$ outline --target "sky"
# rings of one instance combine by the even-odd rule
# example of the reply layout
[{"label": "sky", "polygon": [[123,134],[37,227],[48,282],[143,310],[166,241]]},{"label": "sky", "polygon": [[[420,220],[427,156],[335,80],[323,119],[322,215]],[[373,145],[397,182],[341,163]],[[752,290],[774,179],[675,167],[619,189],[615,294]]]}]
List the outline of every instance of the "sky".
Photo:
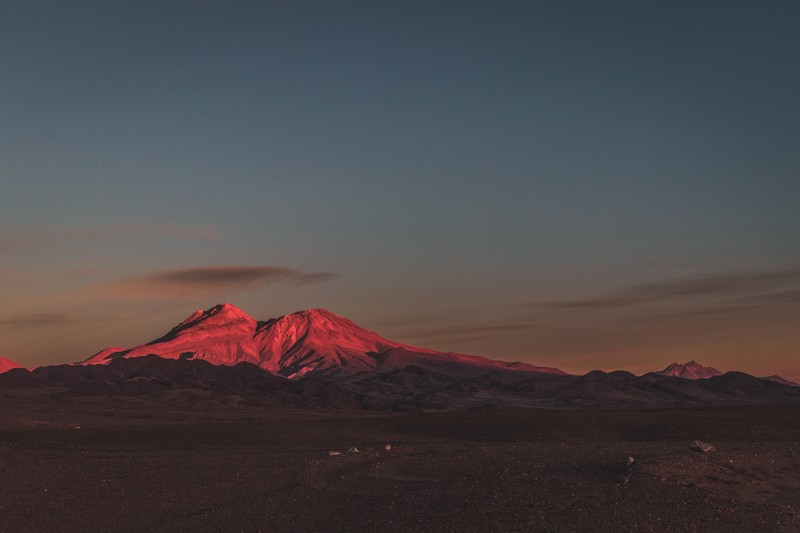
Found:
[{"label": "sky", "polygon": [[230,301],[260,320],[314,307],[325,307],[393,340],[445,350],[534,363],[576,373],[623,368],[640,374],[691,358],[720,369],[800,378],[800,35],[796,30],[800,7],[795,1],[363,1],[10,1],[0,7],[0,355],[29,366],[79,361],[108,346],[133,346],[156,338],[195,310]]}]

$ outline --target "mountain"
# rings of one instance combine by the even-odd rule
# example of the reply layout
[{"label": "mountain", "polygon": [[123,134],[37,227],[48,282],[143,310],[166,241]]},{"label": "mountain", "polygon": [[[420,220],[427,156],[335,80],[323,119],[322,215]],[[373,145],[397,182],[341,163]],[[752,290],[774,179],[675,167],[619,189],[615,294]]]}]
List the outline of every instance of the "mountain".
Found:
[{"label": "mountain", "polygon": [[664,369],[655,373],[664,376],[671,376],[694,380],[708,378],[722,375],[722,372],[712,367],[704,366],[693,360],[683,364],[679,363],[672,363]]},{"label": "mountain", "polygon": [[0,373],[3,373],[11,369],[16,368],[21,368],[21,365],[9,359],[0,356]]},{"label": "mountain", "polygon": [[795,382],[782,377],[778,375],[772,375],[766,377],[760,378],[762,379],[771,381],[787,385],[793,386],[800,387],[800,383]]},{"label": "mountain", "polygon": [[395,342],[360,327],[349,320],[323,309],[306,310],[266,321],[258,321],[233,305],[226,303],[193,313],[165,335],[144,345],[127,349],[108,347],[82,362],[87,365],[102,364],[121,358],[127,359],[152,355],[170,359],[203,360],[215,365],[253,364],[271,373],[294,379],[313,374],[345,376],[365,372],[386,373],[412,366],[458,378],[476,377],[487,374],[499,377],[524,379],[528,374],[538,372],[564,374],[561,370],[522,363],[509,363],[481,357],[436,351]]}]

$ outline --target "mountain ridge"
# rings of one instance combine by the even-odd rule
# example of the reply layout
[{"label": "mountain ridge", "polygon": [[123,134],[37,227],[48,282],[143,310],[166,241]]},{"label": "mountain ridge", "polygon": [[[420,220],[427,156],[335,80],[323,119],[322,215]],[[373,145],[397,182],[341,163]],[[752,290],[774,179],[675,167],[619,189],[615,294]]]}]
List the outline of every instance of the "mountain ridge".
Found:
[{"label": "mountain ridge", "polygon": [[800,387],[800,383],[783,377],[779,375],[775,374],[770,376],[760,377],[763,379],[787,385],[793,386]]},{"label": "mountain ridge", "polygon": [[117,403],[156,408],[167,405],[177,408],[220,409],[234,408],[307,409],[331,411],[434,411],[492,409],[653,409],[691,407],[760,405],[800,405],[800,388],[738,372],[732,372],[706,379],[692,380],[652,373],[639,377],[627,372],[590,372],[582,376],[528,372],[523,379],[504,379],[485,374],[475,377],[457,377],[414,365],[386,372],[363,372],[346,375],[307,374],[300,379],[288,379],[246,362],[233,365],[215,365],[203,360],[170,359],[148,354],[148,356],[112,359],[106,364],[45,366],[30,370],[19,368],[0,374],[0,397],[13,402],[20,398],[37,398],[78,405],[114,398]]},{"label": "mountain ridge", "polygon": [[510,363],[478,356],[436,351],[389,340],[325,309],[318,308],[301,311],[260,322],[230,303],[222,303],[205,310],[195,311],[164,335],[145,344],[127,349],[107,348],[80,362],[86,365],[107,363],[118,358],[130,358],[154,355],[171,359],[200,359],[218,365],[233,365],[243,362],[251,363],[269,372],[293,379],[312,374],[350,375],[360,372],[388,372],[411,365],[459,377],[473,377],[484,374],[520,376],[534,372],[563,374],[562,370],[517,362]]}]

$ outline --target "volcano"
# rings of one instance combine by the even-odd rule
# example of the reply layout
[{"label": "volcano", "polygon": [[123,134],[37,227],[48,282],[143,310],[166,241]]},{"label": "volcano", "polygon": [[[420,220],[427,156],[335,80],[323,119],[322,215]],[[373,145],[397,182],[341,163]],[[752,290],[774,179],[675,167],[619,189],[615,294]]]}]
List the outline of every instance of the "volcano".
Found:
[{"label": "volcano", "polygon": [[0,356],[0,373],[3,373],[14,368],[20,368],[21,365],[9,359]]},{"label": "volcano", "polygon": [[722,375],[722,372],[712,367],[704,366],[693,360],[686,363],[672,363],[664,369],[655,373],[660,375],[671,376],[694,380],[709,378]]},{"label": "volcano", "polygon": [[115,347],[107,348],[85,360],[83,364],[104,364],[119,358],[133,358],[151,355],[172,359],[204,360],[215,365],[234,365],[244,362],[253,364],[269,372],[292,379],[314,374],[343,376],[366,372],[386,373],[412,366],[458,378],[485,376],[523,378],[532,373],[565,374],[561,370],[518,362],[510,363],[477,356],[435,351],[391,341],[325,309],[311,309],[264,321],[258,321],[231,304],[226,303],[193,313],[165,335],[144,345],[126,349]]}]

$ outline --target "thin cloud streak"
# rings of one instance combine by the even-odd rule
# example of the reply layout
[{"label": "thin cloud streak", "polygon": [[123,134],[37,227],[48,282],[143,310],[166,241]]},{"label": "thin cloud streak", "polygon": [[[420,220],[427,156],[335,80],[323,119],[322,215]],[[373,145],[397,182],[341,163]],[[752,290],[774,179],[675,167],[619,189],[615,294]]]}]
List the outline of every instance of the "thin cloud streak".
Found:
[{"label": "thin cloud streak", "polygon": [[461,325],[443,326],[407,335],[407,337],[419,342],[470,342],[490,338],[495,338],[504,334],[511,334],[538,330],[539,326],[532,324],[508,324],[504,325],[497,325],[479,326]]},{"label": "thin cloud streak", "polygon": [[98,226],[76,227],[31,227],[11,232],[0,234],[0,254],[11,254],[69,242],[85,240],[104,240],[128,237],[165,237],[181,239],[195,239],[206,240],[218,238],[219,234],[215,229],[207,227],[196,227],[167,224],[113,224]]},{"label": "thin cloud streak", "polygon": [[546,308],[598,310],[627,308],[661,302],[692,298],[719,299],[730,299],[742,304],[751,302],[786,301],[797,301],[800,288],[800,267],[777,271],[701,276],[657,283],[640,285],[616,291],[601,297],[537,304]]},{"label": "thin cloud streak", "polygon": [[25,314],[13,315],[0,320],[0,327],[5,328],[25,328],[44,327],[65,326],[73,324],[76,321],[68,315],[59,313],[34,313],[32,314]]},{"label": "thin cloud streak", "polygon": [[308,285],[322,283],[341,277],[340,274],[332,272],[313,272],[309,273],[303,273],[292,276],[291,281],[292,285]]},{"label": "thin cloud streak", "polygon": [[507,332],[525,331],[538,329],[538,326],[531,324],[509,324],[507,325],[481,326],[445,326],[418,333],[415,336],[420,338],[429,337],[452,336],[478,334],[499,334]]}]

